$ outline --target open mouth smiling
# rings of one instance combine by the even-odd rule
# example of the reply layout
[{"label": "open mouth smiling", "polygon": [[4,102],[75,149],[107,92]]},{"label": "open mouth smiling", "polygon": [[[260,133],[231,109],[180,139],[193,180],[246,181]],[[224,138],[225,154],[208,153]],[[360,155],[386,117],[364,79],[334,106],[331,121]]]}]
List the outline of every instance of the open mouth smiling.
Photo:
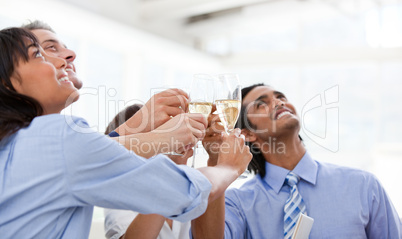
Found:
[{"label": "open mouth smiling", "polygon": [[274,120],[278,120],[284,116],[287,115],[291,115],[293,114],[291,110],[285,107],[285,108],[278,109],[275,113],[275,115]]}]

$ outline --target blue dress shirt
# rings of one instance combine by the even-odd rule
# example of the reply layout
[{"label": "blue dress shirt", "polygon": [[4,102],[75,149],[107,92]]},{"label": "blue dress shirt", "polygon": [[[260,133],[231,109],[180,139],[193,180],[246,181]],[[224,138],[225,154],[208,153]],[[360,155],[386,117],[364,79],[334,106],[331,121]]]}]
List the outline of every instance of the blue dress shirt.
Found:
[{"label": "blue dress shirt", "polygon": [[[334,238],[339,239],[361,239],[365,238],[380,239],[388,238],[395,239],[402,239],[401,222],[389,198],[377,179],[370,173],[360,170],[314,161],[307,152],[292,172],[302,177],[297,187],[307,206],[307,214],[315,220],[309,238],[314,239]],[[285,178],[289,170],[271,164],[266,162],[266,175],[263,179],[258,175],[246,183],[239,189],[231,189],[226,192],[225,238],[233,238],[276,239],[283,238],[284,218],[283,208],[289,195],[290,186],[284,186]]]},{"label": "blue dress shirt", "polygon": [[178,221],[188,221],[202,214],[206,208],[211,187],[209,181],[198,171],[185,166],[178,166],[165,156],[159,155],[147,160],[136,155],[108,137],[91,130],[83,119],[55,114],[35,118],[27,128],[21,129],[10,137],[0,142],[0,238],[88,238],[94,205],[101,207],[132,210],[145,214],[156,213]]}]

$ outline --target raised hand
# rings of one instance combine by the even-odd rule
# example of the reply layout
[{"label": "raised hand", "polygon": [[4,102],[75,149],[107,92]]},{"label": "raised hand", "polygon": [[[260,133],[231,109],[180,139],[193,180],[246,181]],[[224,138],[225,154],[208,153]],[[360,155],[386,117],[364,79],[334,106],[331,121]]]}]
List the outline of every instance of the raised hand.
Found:
[{"label": "raised hand", "polygon": [[250,151],[249,146],[245,145],[245,140],[244,135],[242,135],[240,129],[236,128],[229,135],[225,134],[222,134],[222,142],[220,146],[219,154],[217,164],[219,166],[229,167],[237,171],[239,175],[243,173],[246,169],[248,165],[252,158],[252,155]]},{"label": "raised hand", "polygon": [[175,116],[167,122],[151,132],[164,141],[167,146],[170,146],[169,150],[177,153],[181,153],[188,150],[194,146],[197,141],[202,139],[205,134],[205,130],[207,126],[207,121],[202,114],[190,113],[192,114],[186,113]]},{"label": "raised hand", "polygon": [[186,151],[180,153],[183,155],[175,155],[169,154],[171,155],[165,155],[168,157],[174,162],[179,165],[186,165],[188,160],[193,154],[193,150],[191,148]]},{"label": "raised hand", "polygon": [[157,128],[165,123],[173,117],[182,113],[186,112],[188,105],[189,98],[187,93],[182,90],[178,89],[169,89],[154,95],[139,111],[123,124],[115,130],[115,131],[121,135],[125,135],[137,133],[143,133],[151,131]]},{"label": "raised hand", "polygon": [[[223,126],[218,115],[216,114],[210,114],[208,118],[208,127],[206,130],[205,136],[202,142],[203,146],[208,154],[209,156],[208,162],[208,166],[212,166],[216,165],[218,159],[220,146],[222,142],[222,135],[225,131]],[[213,105],[212,113],[213,112],[215,111],[215,105]]]}]

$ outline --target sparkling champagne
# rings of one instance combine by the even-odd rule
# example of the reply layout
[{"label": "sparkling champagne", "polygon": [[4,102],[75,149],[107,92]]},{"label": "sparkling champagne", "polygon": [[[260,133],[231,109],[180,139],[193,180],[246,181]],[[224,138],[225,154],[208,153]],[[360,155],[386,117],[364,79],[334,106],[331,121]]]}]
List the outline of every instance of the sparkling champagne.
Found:
[{"label": "sparkling champagne", "polygon": [[240,100],[215,100],[217,111],[219,115],[221,122],[223,123],[226,130],[228,131],[233,130],[239,116],[241,103]]},{"label": "sparkling champagne", "polygon": [[212,103],[210,102],[190,102],[189,105],[189,112],[192,113],[200,113],[204,115],[204,117],[208,117],[211,112],[212,108]]}]

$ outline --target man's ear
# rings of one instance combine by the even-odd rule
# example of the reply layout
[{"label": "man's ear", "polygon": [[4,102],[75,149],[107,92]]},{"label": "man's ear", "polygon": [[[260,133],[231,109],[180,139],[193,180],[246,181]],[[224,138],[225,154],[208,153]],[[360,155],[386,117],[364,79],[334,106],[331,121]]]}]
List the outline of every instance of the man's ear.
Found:
[{"label": "man's ear", "polygon": [[257,137],[255,133],[247,129],[242,129],[241,131],[241,135],[242,133],[245,137],[245,141],[247,142],[251,142],[251,143],[256,141],[257,139]]}]

